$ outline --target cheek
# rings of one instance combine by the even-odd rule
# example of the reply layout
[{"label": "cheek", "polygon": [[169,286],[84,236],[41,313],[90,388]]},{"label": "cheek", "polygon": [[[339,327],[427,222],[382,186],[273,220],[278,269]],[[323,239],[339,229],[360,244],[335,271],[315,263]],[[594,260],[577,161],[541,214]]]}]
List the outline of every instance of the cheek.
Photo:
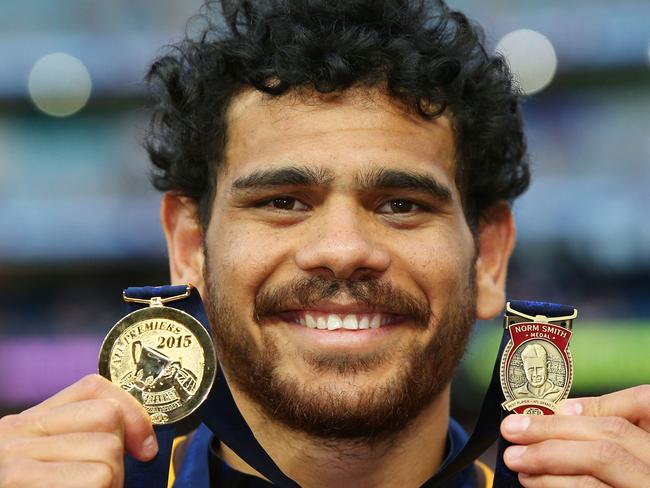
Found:
[{"label": "cheek", "polygon": [[405,240],[399,247],[417,284],[428,297],[434,307],[437,298],[446,297],[455,297],[465,292],[468,286],[470,273],[473,262],[473,253],[471,245],[464,239],[459,239],[457,233],[439,234],[434,238],[430,236],[422,236],[418,239]]},{"label": "cheek", "polygon": [[221,290],[232,296],[253,296],[264,282],[285,259],[288,254],[286,239],[282,239],[273,232],[262,232],[245,223],[235,223],[231,226],[222,221],[221,225],[215,225],[209,235],[210,239],[207,244],[212,275],[217,278]]}]

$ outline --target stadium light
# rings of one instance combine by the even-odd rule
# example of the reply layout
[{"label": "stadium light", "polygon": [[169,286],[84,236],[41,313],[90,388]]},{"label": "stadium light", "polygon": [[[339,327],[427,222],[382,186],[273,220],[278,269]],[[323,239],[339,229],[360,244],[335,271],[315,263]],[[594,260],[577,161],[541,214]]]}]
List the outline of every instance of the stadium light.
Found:
[{"label": "stadium light", "polygon": [[527,94],[537,93],[547,87],[554,77],[557,69],[557,57],[552,44],[544,35],[536,31],[528,29],[520,29],[507,34],[497,43],[496,51],[501,53],[507,60],[523,92]]},{"label": "stadium light", "polygon": [[31,99],[37,108],[46,114],[57,117],[67,117],[81,110],[86,104],[91,94],[92,84],[90,75],[86,67],[78,58],[62,52],[56,52],[40,58],[34,65],[31,70],[28,81],[28,88]]}]

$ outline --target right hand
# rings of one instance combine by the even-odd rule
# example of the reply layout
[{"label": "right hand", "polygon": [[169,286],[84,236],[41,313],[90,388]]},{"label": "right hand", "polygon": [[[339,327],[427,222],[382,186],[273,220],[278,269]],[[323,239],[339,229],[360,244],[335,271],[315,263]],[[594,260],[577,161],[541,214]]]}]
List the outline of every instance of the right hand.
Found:
[{"label": "right hand", "polygon": [[41,403],[19,414],[6,416],[0,419],[0,488],[17,487],[122,487],[124,479],[123,458],[125,451],[140,461],[149,461],[154,457],[158,449],[150,418],[144,409],[130,394],[98,375],[89,375]]}]

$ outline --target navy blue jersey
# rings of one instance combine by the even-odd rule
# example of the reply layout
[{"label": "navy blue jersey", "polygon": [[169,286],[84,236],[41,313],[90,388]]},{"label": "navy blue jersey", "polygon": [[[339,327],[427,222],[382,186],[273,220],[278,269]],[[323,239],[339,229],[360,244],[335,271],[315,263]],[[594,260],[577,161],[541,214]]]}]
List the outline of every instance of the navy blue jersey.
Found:
[{"label": "navy blue jersey", "polygon": [[[254,476],[237,471],[224,462],[218,455],[219,442],[214,435],[205,425],[201,424],[196,431],[186,438],[182,444],[182,458],[177,469],[170,469],[169,487],[184,488],[270,488],[274,486],[269,482]],[[446,488],[488,488],[492,486],[493,475],[490,469],[482,463],[476,462],[457,474],[454,479],[447,483]],[[456,455],[467,441],[467,435],[455,420],[450,419],[448,432],[446,461]],[[179,441],[174,445],[181,445]]]}]

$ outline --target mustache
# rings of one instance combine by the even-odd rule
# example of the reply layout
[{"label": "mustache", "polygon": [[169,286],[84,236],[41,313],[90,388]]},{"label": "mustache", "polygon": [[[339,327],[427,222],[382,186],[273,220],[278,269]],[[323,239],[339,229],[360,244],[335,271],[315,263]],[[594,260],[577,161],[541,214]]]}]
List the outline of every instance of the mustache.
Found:
[{"label": "mustache", "polygon": [[315,306],[324,300],[333,299],[343,299],[364,304],[370,309],[408,317],[420,328],[427,328],[431,318],[431,311],[426,301],[400,288],[395,287],[388,281],[376,279],[357,281],[334,279],[328,279],[321,277],[309,277],[295,280],[259,292],[255,298],[253,314],[254,318],[258,322],[267,317],[298,307],[306,309]]}]

